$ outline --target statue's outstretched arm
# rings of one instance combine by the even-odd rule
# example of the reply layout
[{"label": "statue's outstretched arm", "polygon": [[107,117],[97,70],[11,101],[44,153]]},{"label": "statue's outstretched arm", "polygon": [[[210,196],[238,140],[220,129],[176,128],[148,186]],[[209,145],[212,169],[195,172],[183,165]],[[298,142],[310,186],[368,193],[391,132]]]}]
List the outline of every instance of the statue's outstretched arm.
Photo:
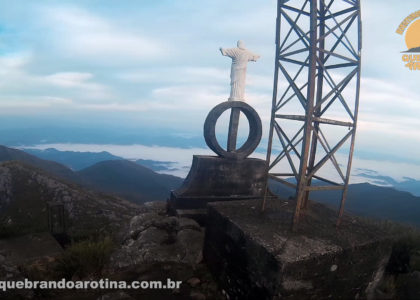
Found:
[{"label": "statue's outstretched arm", "polygon": [[221,50],[222,55],[231,57],[231,58],[236,55],[235,54],[234,48],[228,48],[228,49],[220,47],[220,52]]},{"label": "statue's outstretched arm", "polygon": [[262,56],[252,53],[251,54],[249,60],[249,61],[253,61],[255,62]]}]

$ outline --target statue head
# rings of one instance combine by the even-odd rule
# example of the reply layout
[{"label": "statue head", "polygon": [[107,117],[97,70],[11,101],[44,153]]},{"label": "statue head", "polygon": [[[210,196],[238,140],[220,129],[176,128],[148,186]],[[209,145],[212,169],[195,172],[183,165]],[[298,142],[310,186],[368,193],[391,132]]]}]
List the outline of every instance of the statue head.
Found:
[{"label": "statue head", "polygon": [[244,42],[241,40],[240,39],[237,43],[237,47],[241,49],[246,49],[245,46]]}]

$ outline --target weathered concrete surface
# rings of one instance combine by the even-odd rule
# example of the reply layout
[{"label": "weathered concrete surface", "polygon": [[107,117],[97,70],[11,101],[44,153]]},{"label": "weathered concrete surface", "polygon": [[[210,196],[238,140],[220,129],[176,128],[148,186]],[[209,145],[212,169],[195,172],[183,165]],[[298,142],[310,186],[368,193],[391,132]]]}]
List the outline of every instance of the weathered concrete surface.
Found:
[{"label": "weathered concrete surface", "polygon": [[319,204],[310,203],[310,208],[296,231],[292,232],[290,227],[294,205],[279,199],[270,201],[265,213],[259,212],[260,202],[255,200],[212,203],[208,205],[208,222],[206,232],[204,251],[204,258],[215,278],[219,278],[220,284],[228,293],[231,299],[348,299],[367,298],[366,289],[370,283],[370,289],[374,288],[375,280],[389,257],[392,243],[380,229],[355,218],[345,217],[339,230],[335,229],[336,213]]},{"label": "weathered concrete surface", "polygon": [[265,185],[266,172],[265,171],[265,161],[259,159],[251,158],[243,159],[239,160],[227,159],[214,156],[202,156],[194,155],[191,169],[182,186],[177,190],[172,192],[169,202],[170,207],[177,209],[194,209],[205,208],[208,202],[249,199],[263,196]]}]

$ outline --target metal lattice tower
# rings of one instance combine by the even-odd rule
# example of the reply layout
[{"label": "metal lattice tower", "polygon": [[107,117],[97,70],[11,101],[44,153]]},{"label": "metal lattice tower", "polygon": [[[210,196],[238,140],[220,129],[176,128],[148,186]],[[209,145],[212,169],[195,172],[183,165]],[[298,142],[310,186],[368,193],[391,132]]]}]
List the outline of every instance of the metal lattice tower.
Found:
[{"label": "metal lattice tower", "polygon": [[[339,225],[342,216],[348,188],[355,138],[359,101],[361,50],[360,0],[278,0],[276,30],[276,52],[272,107],[267,158],[269,178],[296,189],[296,206],[293,223],[296,224],[307,204],[310,192],[324,190],[342,190],[338,221]],[[265,208],[265,199],[262,207]]]}]

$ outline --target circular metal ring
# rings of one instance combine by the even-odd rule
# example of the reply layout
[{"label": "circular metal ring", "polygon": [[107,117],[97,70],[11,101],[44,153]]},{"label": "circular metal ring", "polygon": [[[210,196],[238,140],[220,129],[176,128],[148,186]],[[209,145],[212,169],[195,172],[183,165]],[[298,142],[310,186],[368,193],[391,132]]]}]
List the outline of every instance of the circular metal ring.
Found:
[{"label": "circular metal ring", "polygon": [[[246,103],[241,101],[226,101],[215,106],[209,113],[204,124],[204,135],[206,143],[210,149],[220,156],[233,159],[241,159],[245,158],[255,150],[261,140],[262,134],[262,125],[260,117],[252,107]],[[218,142],[216,136],[215,129],[217,121],[224,111],[234,108],[237,108],[244,113],[249,123],[249,133],[248,138],[244,144],[239,149],[229,152],[223,149]]]}]

